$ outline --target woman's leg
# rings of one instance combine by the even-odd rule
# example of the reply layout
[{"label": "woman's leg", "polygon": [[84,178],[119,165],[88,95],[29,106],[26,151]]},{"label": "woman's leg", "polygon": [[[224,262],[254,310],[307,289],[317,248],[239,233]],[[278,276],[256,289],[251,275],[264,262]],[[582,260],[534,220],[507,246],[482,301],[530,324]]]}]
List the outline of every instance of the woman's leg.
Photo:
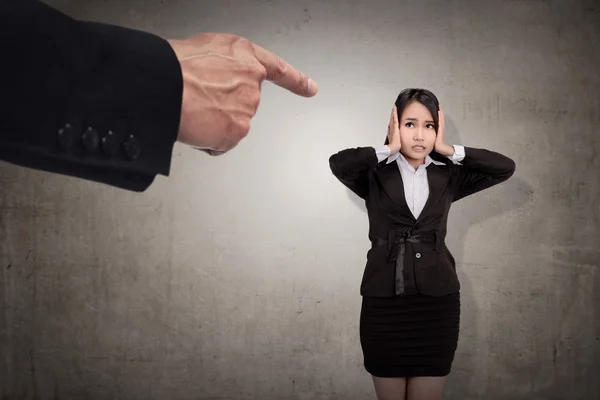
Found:
[{"label": "woman's leg", "polygon": [[378,400],[406,400],[406,378],[387,378],[377,377],[373,376],[373,380],[376,393]]},{"label": "woman's leg", "polygon": [[406,400],[441,400],[446,379],[446,377],[410,377],[407,382],[407,396]]}]

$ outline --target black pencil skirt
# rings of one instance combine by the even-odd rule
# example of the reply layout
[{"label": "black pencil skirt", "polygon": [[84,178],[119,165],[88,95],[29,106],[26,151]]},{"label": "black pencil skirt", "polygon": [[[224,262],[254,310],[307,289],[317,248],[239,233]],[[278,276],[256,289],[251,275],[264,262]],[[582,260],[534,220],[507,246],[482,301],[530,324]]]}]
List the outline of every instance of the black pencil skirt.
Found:
[{"label": "black pencil skirt", "polygon": [[460,315],[460,292],[442,297],[433,297],[420,295],[400,296],[385,298],[363,297],[360,318],[360,338],[364,359],[364,367],[370,374],[379,377],[445,376],[449,374],[458,342]]}]

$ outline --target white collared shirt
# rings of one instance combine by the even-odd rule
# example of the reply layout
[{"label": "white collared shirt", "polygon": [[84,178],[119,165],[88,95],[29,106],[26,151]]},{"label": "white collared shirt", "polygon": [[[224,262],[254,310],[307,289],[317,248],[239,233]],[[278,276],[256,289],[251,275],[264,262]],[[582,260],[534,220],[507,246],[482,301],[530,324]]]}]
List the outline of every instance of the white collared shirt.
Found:
[{"label": "white collared shirt", "polygon": [[[426,168],[432,163],[439,165],[445,165],[434,160],[428,155],[425,159],[425,163],[421,165],[416,169],[410,165],[403,155],[399,152],[390,157],[391,151],[388,145],[383,146],[375,147],[376,154],[379,162],[381,162],[387,158],[387,164],[396,161],[402,177],[406,201],[409,208],[415,218],[418,218],[424,207],[429,196],[429,189],[428,178]],[[465,158],[465,151],[464,146],[458,145],[453,145],[455,151],[453,156],[448,157],[453,163],[458,164]]]}]

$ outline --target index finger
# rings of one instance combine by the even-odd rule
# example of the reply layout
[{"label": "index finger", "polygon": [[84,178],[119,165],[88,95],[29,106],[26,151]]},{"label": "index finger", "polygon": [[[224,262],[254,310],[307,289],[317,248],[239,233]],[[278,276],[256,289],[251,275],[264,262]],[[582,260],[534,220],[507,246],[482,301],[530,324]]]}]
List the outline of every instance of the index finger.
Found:
[{"label": "index finger", "polygon": [[276,55],[256,44],[252,43],[255,55],[258,61],[263,65],[267,72],[266,79],[298,95],[306,97],[311,97],[317,94],[318,90],[317,84],[303,73],[297,70],[288,63]]},{"label": "index finger", "polygon": [[396,125],[394,126],[398,126],[398,120],[397,109],[396,105],[394,105],[392,111],[390,118],[390,123]]}]

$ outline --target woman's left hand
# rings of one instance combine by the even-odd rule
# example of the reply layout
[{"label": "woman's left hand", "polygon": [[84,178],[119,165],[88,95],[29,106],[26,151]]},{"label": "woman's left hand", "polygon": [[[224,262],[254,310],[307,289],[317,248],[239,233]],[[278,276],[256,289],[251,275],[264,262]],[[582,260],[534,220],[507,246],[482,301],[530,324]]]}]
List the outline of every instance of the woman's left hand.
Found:
[{"label": "woman's left hand", "polygon": [[444,113],[440,104],[438,114],[438,128],[436,138],[434,145],[434,150],[438,153],[444,156],[450,157],[454,155],[454,147],[446,144],[444,136]]}]

